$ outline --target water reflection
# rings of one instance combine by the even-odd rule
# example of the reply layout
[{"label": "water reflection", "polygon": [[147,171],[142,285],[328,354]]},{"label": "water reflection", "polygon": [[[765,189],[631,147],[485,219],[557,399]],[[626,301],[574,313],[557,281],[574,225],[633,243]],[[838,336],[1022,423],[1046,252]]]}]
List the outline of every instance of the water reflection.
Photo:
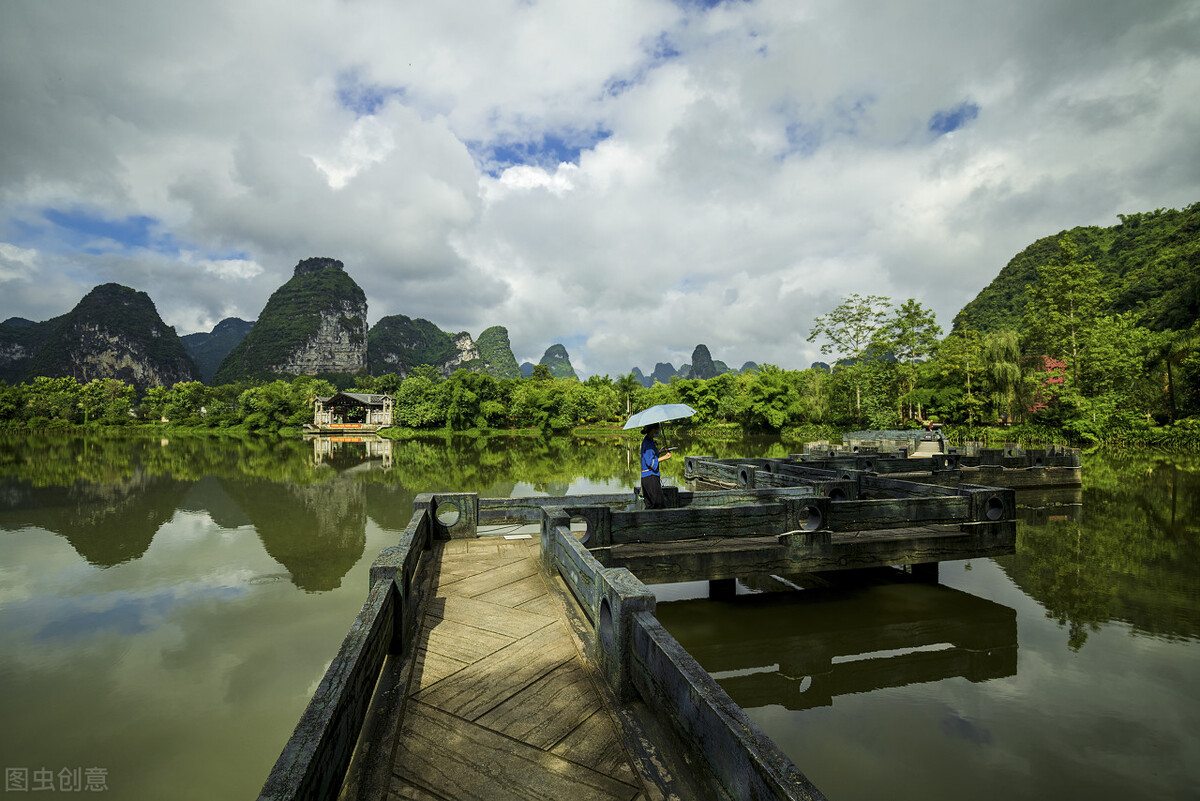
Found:
[{"label": "water reflection", "polygon": [[1067,629],[1067,645],[1073,650],[1082,649],[1089,635],[1110,619],[1128,622],[1137,632],[1157,636],[1196,639],[1200,634],[1200,534],[1200,459],[1193,455],[1124,453],[1089,459],[1084,466],[1080,505],[1076,513],[1054,514],[1052,508],[1040,519],[1019,524],[1016,554],[995,560],[1015,584],[1045,607],[1047,615]]},{"label": "water reflection", "polygon": [[364,436],[319,436],[305,437],[313,445],[313,460],[315,465],[327,464],[338,470],[356,469],[378,469],[387,470],[392,467],[394,441],[382,437],[362,435]]},{"label": "water reflection", "polygon": [[1017,665],[1017,630],[1015,609],[946,587],[907,581],[887,581],[868,585],[805,590],[801,592],[742,595],[720,604],[702,600],[659,603],[657,614],[662,622],[741,707],[751,709],[774,704],[795,711],[833,704],[836,696],[962,677],[974,682],[1015,675]]},{"label": "water reflection", "polygon": [[7,529],[35,526],[51,531],[65,538],[80,556],[93,565],[109,567],[144,556],[159,528],[172,518],[189,490],[188,482],[150,473],[139,467],[104,484],[80,479],[68,485],[36,486],[28,479],[6,479],[0,482],[0,528]]}]

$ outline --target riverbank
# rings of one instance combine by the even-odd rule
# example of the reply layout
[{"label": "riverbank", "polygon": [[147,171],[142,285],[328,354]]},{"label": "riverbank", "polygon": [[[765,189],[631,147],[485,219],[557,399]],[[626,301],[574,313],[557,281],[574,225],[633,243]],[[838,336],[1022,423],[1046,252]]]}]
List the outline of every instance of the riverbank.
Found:
[{"label": "riverbank", "polygon": [[[948,424],[942,430],[950,444],[982,443],[988,445],[1016,444],[1021,445],[1063,445],[1075,447],[1138,448],[1189,452],[1200,451],[1200,418],[1188,418],[1169,425],[1117,430],[1083,438],[1056,427],[1026,422],[1009,426],[984,426]],[[306,434],[301,427],[286,426],[271,430],[238,426],[179,425],[168,423],[133,423],[121,425],[94,423],[75,425],[54,421],[51,425],[36,428],[19,425],[0,426],[0,431],[102,433],[107,435],[192,436],[226,437],[238,439],[271,438],[297,438]],[[639,429],[623,430],[619,421],[595,423],[550,433],[536,427],[467,429],[390,427],[373,433],[390,440],[403,441],[447,436],[480,439],[495,437],[534,438],[565,435],[580,439],[619,438],[637,440],[642,436]],[[838,444],[846,431],[861,429],[826,425],[809,425],[785,428],[779,432],[752,430],[738,423],[711,422],[701,425],[681,421],[669,426],[668,434],[672,436],[701,437],[710,441],[739,441],[748,436],[770,436],[798,447],[809,442],[826,441]]]}]

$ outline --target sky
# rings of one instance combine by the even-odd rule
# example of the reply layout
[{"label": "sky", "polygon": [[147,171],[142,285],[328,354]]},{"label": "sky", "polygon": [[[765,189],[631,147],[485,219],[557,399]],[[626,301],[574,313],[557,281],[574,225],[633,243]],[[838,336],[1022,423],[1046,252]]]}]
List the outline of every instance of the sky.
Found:
[{"label": "sky", "polygon": [[564,344],[578,373],[617,376],[660,363],[687,364],[697,343],[735,369],[748,360],[797,370],[830,358],[807,340],[814,320],[853,293],[917,300],[934,311],[942,328],[1019,252],[1038,238],[1080,225],[1116,225],[1119,215],[1200,202],[1200,3],[1195,0],[937,0],[810,2],[806,0],[523,0],[412,2],[397,0],[207,0],[203,3],[109,0],[4,0],[0,19],[0,316],[43,320],[68,312],[94,286],[113,281],[146,292],[179,335],[208,330],[226,316],[253,319],[304,257],[336,257],[367,294],[370,324],[389,314],[425,318],[450,333],[506,326],[518,361],[536,362],[551,344]]}]

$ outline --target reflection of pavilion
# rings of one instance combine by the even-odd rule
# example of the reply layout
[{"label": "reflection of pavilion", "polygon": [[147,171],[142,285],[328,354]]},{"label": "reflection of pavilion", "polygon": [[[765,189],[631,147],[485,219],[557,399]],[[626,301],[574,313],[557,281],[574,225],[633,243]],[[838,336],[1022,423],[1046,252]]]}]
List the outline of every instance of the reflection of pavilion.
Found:
[{"label": "reflection of pavilion", "polygon": [[369,469],[377,466],[385,470],[392,468],[393,452],[393,441],[373,435],[359,436],[312,436],[314,465],[329,464],[339,470],[346,470],[358,467]]},{"label": "reflection of pavilion", "polygon": [[962,676],[973,683],[1016,674],[1017,661],[1016,610],[945,586],[916,583],[896,583],[850,591],[807,590],[787,599],[774,592],[768,596],[742,595],[733,602],[683,601],[658,604],[657,613],[663,624],[743,709],[778,704],[793,710],[832,705],[835,696]]},{"label": "reflection of pavilion", "polygon": [[372,432],[393,425],[393,400],[390,395],[340,392],[332,396],[314,398],[314,422],[305,429],[311,433],[354,431]]}]

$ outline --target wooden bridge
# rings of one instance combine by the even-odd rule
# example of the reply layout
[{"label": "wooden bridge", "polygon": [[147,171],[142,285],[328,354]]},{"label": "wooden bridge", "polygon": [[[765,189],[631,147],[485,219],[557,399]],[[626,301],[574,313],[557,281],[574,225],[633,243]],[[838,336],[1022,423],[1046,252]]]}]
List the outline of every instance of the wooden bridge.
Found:
[{"label": "wooden bridge", "polygon": [[[811,465],[800,460],[718,460],[688,456],[685,468],[691,476],[744,484],[737,488],[692,493],[666,487],[670,509],[642,510],[634,493],[548,498],[488,499],[461,493],[421,494],[398,544],[383,551],[372,566],[368,598],[264,786],[261,799],[443,798],[820,799],[822,794],[659,623],[649,583],[702,579],[729,590],[737,577],[898,565],[935,578],[937,561],[1012,553],[1016,543],[1014,490],[974,485],[948,487],[896,478],[869,470]],[[480,535],[480,526],[537,523],[541,534],[526,540]]]}]

